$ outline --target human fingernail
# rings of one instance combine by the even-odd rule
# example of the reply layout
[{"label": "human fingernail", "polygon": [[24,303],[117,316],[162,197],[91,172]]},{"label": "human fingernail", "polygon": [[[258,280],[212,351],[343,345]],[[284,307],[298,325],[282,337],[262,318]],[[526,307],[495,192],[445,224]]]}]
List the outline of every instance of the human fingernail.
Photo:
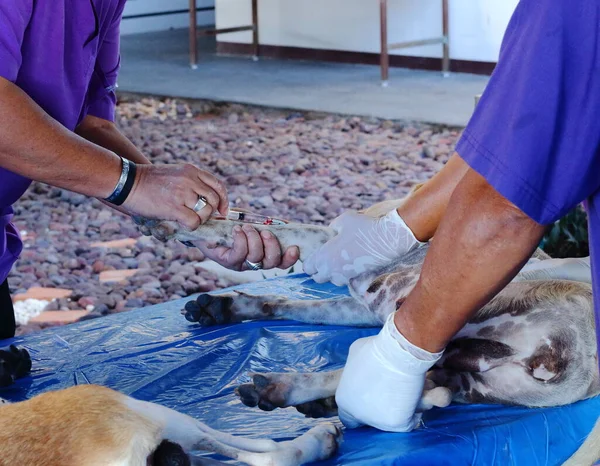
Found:
[{"label": "human fingernail", "polygon": [[249,225],[245,225],[241,228],[246,232],[252,232],[253,230],[253,228]]},{"label": "human fingernail", "polygon": [[242,233],[242,229],[239,225],[235,225],[233,229],[234,233],[238,234]]},{"label": "human fingernail", "polygon": [[264,239],[271,239],[273,236],[274,235],[270,232],[268,231],[264,231],[260,234],[262,235]]}]

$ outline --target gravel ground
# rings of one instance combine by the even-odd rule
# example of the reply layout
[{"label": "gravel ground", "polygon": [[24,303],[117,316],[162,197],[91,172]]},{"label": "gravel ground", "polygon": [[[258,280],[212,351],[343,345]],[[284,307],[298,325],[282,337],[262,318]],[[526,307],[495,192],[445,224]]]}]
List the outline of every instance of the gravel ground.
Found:
[{"label": "gravel ground", "polygon": [[[360,209],[384,199],[404,196],[413,185],[427,179],[440,169],[451,153],[459,134],[459,129],[372,119],[356,118],[203,103],[190,104],[180,101],[129,98],[118,106],[118,124],[127,136],[155,163],[191,162],[216,174],[227,183],[232,205],[295,221],[325,224],[347,209]],[[22,293],[34,286],[67,288],[73,290],[72,298],[51,302],[47,309],[93,309],[90,318],[125,311],[231,285],[194,265],[203,259],[201,252],[176,243],[163,244],[142,236],[134,246],[122,249],[107,249],[90,246],[93,242],[141,237],[130,219],[95,200],[35,182],[16,206],[15,222],[24,235],[25,249],[8,279],[12,293]],[[140,269],[133,277],[118,283],[99,283],[99,272],[116,269]],[[39,326],[30,325],[19,328],[19,334],[37,330]]]}]

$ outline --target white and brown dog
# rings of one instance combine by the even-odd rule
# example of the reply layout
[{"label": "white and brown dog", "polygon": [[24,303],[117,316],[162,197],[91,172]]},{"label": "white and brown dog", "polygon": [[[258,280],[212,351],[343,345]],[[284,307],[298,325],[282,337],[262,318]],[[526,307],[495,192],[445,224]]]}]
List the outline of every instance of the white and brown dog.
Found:
[{"label": "white and brown dog", "polygon": [[[435,406],[444,407],[453,401],[460,403],[493,403],[534,407],[547,407],[564,405],[598,395],[600,390],[590,272],[567,273],[549,279],[520,274],[489,303],[479,310],[449,344],[441,361],[430,371],[419,409],[426,410]],[[281,296],[250,295],[241,291],[200,295],[196,300],[187,303],[183,312],[188,320],[205,325],[221,324],[256,319],[290,319],[306,323],[380,327],[391,313],[401,308],[402,303],[417,281],[429,246],[425,245],[377,271],[365,273],[349,281],[350,296],[317,301],[294,301]],[[241,385],[236,391],[244,404],[268,410],[293,406],[309,417],[328,417],[337,413],[334,397],[341,371],[318,373],[253,374],[253,383]],[[302,260],[336,234],[326,227],[287,224],[282,226],[257,226],[258,230],[268,227],[278,238],[283,248],[298,244]],[[200,238],[224,245],[232,245],[230,221],[211,221],[195,232],[185,232],[168,222],[147,222],[144,230],[167,239],[193,241]],[[567,464],[591,465],[600,455],[600,422],[580,450]],[[387,201],[366,210],[367,215],[381,216],[404,201]],[[548,260],[549,256],[537,249],[530,262]]]}]

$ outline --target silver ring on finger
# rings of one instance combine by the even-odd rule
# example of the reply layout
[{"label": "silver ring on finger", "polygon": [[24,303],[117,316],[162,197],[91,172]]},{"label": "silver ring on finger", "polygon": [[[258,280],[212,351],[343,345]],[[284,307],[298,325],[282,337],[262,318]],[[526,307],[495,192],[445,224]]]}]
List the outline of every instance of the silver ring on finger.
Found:
[{"label": "silver ring on finger", "polygon": [[199,196],[199,198],[195,205],[193,209],[196,212],[198,212],[202,210],[208,203],[207,199],[203,196]]},{"label": "silver ring on finger", "polygon": [[261,261],[257,263],[252,262],[246,259],[245,262],[245,263],[251,271],[252,270],[259,270],[263,269],[263,265],[262,261]]}]

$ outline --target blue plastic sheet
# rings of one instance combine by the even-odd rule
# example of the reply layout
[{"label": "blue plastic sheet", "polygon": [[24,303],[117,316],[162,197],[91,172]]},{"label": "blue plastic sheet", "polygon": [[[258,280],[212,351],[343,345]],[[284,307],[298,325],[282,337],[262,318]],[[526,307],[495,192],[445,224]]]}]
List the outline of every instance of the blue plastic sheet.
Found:
[{"label": "blue plastic sheet", "polygon": [[[320,371],[343,367],[350,344],[358,338],[374,334],[379,330],[307,325],[286,321],[253,322],[207,328],[188,323],[179,312],[188,299],[182,300],[67,326],[15,339],[15,343],[29,349],[33,359],[33,376],[18,381],[15,386],[0,390],[0,396],[17,402],[40,393],[79,384],[101,384],[143,400],[160,403],[195,417],[215,428],[236,434],[285,440],[299,435],[320,421],[305,418],[292,408],[267,412],[243,406],[233,392],[237,385],[248,381],[247,371]],[[596,398],[565,407],[548,409],[532,409],[477,405],[448,407],[427,412],[423,429],[404,434],[389,434],[366,428],[346,431],[339,455],[325,464],[364,465],[557,465],[566,459],[580,444],[600,414],[600,399]],[[343,288],[316,284],[303,275],[240,286],[254,293],[275,293],[301,299],[321,299],[348,292]]]}]

